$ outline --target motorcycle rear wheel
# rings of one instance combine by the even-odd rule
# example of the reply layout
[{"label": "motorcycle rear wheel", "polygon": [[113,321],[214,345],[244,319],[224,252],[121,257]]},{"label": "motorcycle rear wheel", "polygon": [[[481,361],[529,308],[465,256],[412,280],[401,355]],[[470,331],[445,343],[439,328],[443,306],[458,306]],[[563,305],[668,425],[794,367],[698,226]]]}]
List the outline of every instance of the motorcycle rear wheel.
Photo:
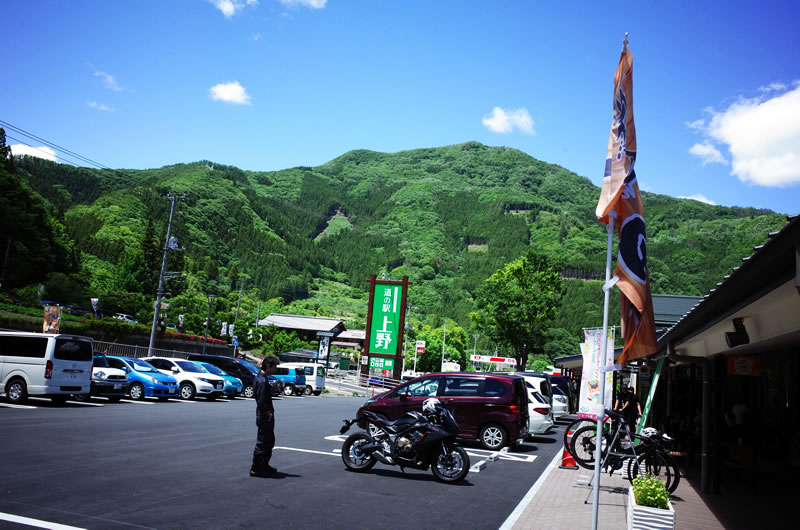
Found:
[{"label": "motorcycle rear wheel", "polygon": [[354,433],[347,438],[342,447],[341,454],[343,462],[348,469],[355,471],[367,471],[375,465],[376,461],[375,456],[364,454],[361,450],[362,446],[373,442],[372,438],[368,435],[364,433]]},{"label": "motorcycle rear wheel", "polygon": [[463,448],[459,447],[453,447],[447,455],[442,449],[434,456],[431,467],[432,472],[436,479],[442,482],[449,483],[455,483],[459,482],[465,478],[469,470],[470,466],[469,456]]}]

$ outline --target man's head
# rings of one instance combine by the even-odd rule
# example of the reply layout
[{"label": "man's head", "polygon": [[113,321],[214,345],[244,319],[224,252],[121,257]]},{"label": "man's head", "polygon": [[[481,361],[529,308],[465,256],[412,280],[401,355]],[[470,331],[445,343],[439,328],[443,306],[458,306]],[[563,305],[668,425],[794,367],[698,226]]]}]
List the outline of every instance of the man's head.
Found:
[{"label": "man's head", "polygon": [[273,356],[266,356],[262,361],[261,366],[261,370],[268,375],[275,374],[277,366],[279,362],[277,358]]}]

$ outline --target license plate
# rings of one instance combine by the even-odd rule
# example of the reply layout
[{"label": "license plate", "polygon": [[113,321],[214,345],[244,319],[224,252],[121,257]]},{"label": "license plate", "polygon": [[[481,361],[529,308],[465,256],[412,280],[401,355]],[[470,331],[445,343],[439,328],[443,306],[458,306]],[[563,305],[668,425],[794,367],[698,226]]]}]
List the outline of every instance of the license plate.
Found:
[{"label": "license plate", "polygon": [[121,389],[121,385],[120,383],[116,383],[115,385],[114,383],[114,389],[117,390]]}]

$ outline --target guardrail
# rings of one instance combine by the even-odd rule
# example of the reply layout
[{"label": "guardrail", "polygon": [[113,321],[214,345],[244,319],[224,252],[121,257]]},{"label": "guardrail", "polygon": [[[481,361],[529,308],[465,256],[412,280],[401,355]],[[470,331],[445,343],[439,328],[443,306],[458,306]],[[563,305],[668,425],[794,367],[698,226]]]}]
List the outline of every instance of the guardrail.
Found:
[{"label": "guardrail", "polygon": [[[94,341],[94,346],[96,350],[110,355],[114,355],[138,358],[149,357],[149,351],[147,346],[130,345],[110,342],[98,341]],[[152,356],[179,358],[187,359],[191,352],[153,348],[152,352]]]}]

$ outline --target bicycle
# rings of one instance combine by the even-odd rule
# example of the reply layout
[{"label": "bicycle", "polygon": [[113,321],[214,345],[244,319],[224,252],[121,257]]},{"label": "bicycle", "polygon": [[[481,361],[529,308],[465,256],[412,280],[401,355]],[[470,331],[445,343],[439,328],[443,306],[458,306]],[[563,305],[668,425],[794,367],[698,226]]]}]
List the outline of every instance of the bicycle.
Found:
[{"label": "bicycle", "polygon": [[[610,474],[620,469],[627,463],[626,475],[629,482],[641,473],[648,473],[661,479],[671,494],[677,487],[680,477],[677,467],[667,453],[662,444],[666,441],[662,436],[652,436],[653,429],[648,431],[648,436],[631,433],[621,414],[606,409],[606,414],[611,420],[609,425],[604,424],[600,446],[601,456],[601,469],[608,470]],[[579,428],[572,436],[568,450],[573,456],[577,464],[588,469],[594,469],[597,448],[597,426],[595,422]]]}]

